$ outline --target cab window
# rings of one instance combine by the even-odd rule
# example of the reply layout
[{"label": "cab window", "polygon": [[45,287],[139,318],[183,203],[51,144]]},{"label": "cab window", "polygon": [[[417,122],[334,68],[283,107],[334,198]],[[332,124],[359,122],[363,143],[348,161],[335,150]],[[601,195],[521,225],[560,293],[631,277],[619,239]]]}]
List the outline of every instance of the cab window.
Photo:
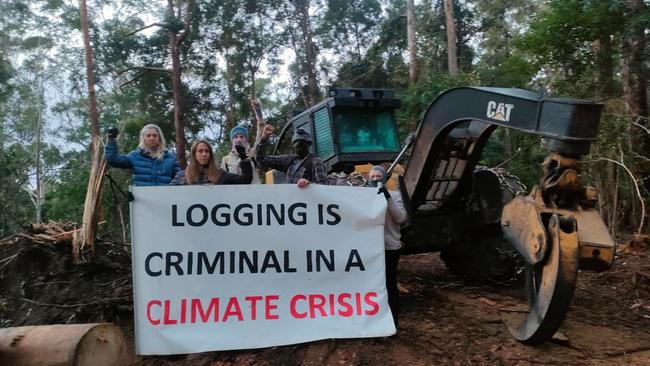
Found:
[{"label": "cab window", "polygon": [[394,152],[399,150],[399,143],[398,139],[395,119],[393,111],[367,111],[355,109],[337,109],[333,114],[337,137],[341,153],[372,152]]}]

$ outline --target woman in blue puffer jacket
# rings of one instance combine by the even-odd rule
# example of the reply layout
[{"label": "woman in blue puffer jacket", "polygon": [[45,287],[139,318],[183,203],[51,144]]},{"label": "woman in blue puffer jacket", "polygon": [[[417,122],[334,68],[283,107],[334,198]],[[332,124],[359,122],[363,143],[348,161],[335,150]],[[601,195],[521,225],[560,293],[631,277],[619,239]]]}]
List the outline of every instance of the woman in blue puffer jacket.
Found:
[{"label": "woman in blue puffer jacket", "polygon": [[133,170],[133,184],[137,186],[150,186],[169,185],[173,178],[180,169],[177,159],[174,153],[167,151],[164,137],[160,128],[154,124],[148,124],[141,129],[140,134],[140,140],[138,148],[124,155],[119,154],[115,139],[118,133],[116,128],[109,130],[108,139],[105,150],[105,158],[110,166],[120,168]]}]

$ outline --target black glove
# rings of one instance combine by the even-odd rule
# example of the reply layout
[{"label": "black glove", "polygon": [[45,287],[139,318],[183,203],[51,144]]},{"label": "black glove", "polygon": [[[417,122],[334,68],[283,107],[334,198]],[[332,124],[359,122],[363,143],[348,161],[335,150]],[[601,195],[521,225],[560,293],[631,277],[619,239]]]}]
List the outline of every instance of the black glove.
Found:
[{"label": "black glove", "polygon": [[111,138],[116,138],[118,136],[119,132],[119,130],[115,127],[113,127],[108,130],[108,137]]},{"label": "black glove", "polygon": [[235,149],[241,160],[243,160],[247,159],[247,156],[245,147],[240,145],[235,145]]},{"label": "black glove", "polygon": [[347,175],[349,175],[355,171],[355,166],[352,164],[345,164],[343,167],[342,172],[346,174]]},{"label": "black glove", "polygon": [[384,197],[388,200],[392,197],[391,196],[389,192],[386,187],[387,186],[381,186],[383,187],[379,188],[377,194],[379,194],[383,193]]}]

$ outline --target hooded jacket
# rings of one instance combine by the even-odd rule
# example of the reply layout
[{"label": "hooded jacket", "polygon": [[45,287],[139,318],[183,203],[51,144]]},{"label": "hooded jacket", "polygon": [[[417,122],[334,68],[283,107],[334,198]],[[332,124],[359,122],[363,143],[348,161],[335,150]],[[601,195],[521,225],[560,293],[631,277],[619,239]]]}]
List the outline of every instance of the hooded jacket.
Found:
[{"label": "hooded jacket", "polygon": [[109,139],[106,145],[105,152],[105,158],[110,166],[120,168],[133,170],[132,180],[134,185],[139,186],[152,186],[169,185],[174,176],[180,171],[180,167],[174,153],[165,151],[162,159],[156,159],[149,156],[145,150],[138,148],[124,155],[119,155],[117,144],[115,139]]}]

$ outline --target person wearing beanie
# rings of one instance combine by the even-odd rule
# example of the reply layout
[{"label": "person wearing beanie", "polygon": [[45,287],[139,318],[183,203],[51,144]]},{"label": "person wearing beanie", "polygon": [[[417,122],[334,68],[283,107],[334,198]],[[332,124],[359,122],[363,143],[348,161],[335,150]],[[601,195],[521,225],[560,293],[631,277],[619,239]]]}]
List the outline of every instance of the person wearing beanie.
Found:
[{"label": "person wearing beanie", "polygon": [[386,187],[387,178],[386,171],[382,166],[377,165],[372,167],[368,174],[368,187],[378,187],[378,194],[383,194],[387,201],[387,210],[385,218],[384,235],[386,272],[386,285],[387,289],[389,306],[394,320],[396,329],[398,328],[399,304],[399,292],[397,284],[397,274],[400,251],[402,244],[400,240],[400,229],[407,221],[408,217],[400,193],[396,191],[389,191]]},{"label": "person wearing beanie", "polygon": [[[247,129],[242,126],[237,126],[230,130],[231,149],[229,153],[222,158],[221,165],[221,169],[229,173],[241,175],[242,173],[240,164],[241,160],[239,153],[235,150],[237,146],[244,146],[246,153],[250,153],[250,144],[247,139],[248,133]],[[251,184],[260,184],[261,182],[256,170],[257,169],[253,169],[253,178]]]},{"label": "person wearing beanie", "polygon": [[275,169],[285,173],[287,177],[286,182],[290,184],[297,184],[298,187],[302,188],[306,187],[311,183],[327,185],[327,170],[322,160],[310,153],[310,147],[312,144],[312,139],[311,134],[302,128],[298,128],[294,133],[292,139],[292,143],[294,154],[281,155],[275,156],[267,156],[265,150],[268,140],[274,130],[272,126],[267,124],[262,131],[256,154],[256,160],[263,170]]}]

